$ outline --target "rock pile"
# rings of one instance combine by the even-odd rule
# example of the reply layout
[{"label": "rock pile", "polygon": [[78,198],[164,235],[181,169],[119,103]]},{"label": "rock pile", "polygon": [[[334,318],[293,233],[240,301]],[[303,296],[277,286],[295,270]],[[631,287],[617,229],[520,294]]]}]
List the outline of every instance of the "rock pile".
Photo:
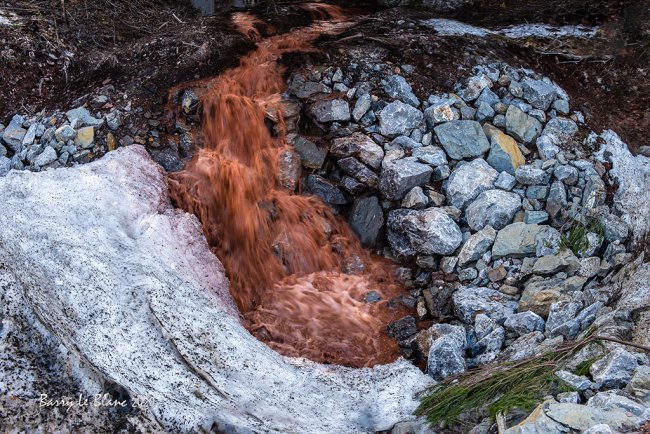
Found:
[{"label": "rock pile", "polygon": [[[634,257],[628,252],[634,237],[627,222],[613,206],[608,187],[611,164],[591,158],[577,158],[577,149],[592,146],[593,138],[583,140],[581,113],[571,111],[567,93],[548,78],[500,64],[477,67],[474,75],[455,89],[455,93],[431,95],[421,103],[404,77],[395,73],[375,82],[356,79],[365,75],[354,64],[347,68],[317,68],[291,77],[286,104],[299,105],[314,125],[328,134],[329,143],[314,144],[314,140],[302,135],[298,127],[299,109],[286,120],[291,140],[305,167],[312,172],[303,182],[303,191],[317,195],[348,216],[352,227],[364,244],[396,260],[418,265],[405,271],[411,295],[403,302],[416,309],[417,320],[444,322],[419,331],[414,326],[398,337],[404,356],[427,360],[427,371],[436,381],[495,360],[516,360],[531,356],[582,334],[607,310],[608,297],[598,293],[601,282],[607,282]],[[606,381],[594,389],[608,388]]]}]

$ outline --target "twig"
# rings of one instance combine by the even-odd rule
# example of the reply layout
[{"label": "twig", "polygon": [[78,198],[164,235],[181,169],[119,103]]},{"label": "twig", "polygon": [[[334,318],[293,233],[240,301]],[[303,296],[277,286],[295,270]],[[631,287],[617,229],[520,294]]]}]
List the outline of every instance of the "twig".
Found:
[{"label": "twig", "polygon": [[171,15],[181,24],[185,24],[185,22],[183,21],[172,12]]},{"label": "twig", "polygon": [[647,352],[650,352],[650,347],[645,346],[622,340],[605,336],[601,336],[597,335],[592,338],[594,340],[604,340],[613,342],[628,346],[629,346],[640,349]]}]

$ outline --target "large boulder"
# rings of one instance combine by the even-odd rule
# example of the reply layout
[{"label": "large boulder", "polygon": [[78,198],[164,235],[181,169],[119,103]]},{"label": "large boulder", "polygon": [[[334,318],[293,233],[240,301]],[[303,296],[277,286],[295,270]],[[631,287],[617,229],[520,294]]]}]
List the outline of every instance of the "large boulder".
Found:
[{"label": "large boulder", "polygon": [[481,193],[492,188],[494,183],[498,177],[498,172],[494,169],[482,159],[476,159],[468,163],[465,163],[456,167],[449,178],[446,190],[447,201],[451,205],[462,210]]},{"label": "large boulder", "polygon": [[[229,432],[358,432],[387,430],[397,422],[409,418],[418,404],[415,393],[433,382],[407,360],[363,370],[329,366],[283,357],[261,342],[243,327],[223,268],[208,246],[197,217],[175,209],[169,201],[166,175],[141,146],[130,146],[113,151],[98,161],[85,165],[36,173],[13,171],[0,181],[0,227],[12,229],[0,231],[0,298],[2,302],[2,332],[0,336],[0,376],[4,389],[12,392],[0,394],[0,406],[3,410],[2,426],[10,430],[42,432],[38,422],[45,412],[49,421],[60,413],[39,407],[39,394],[46,393],[52,398],[109,393],[128,399],[144,398],[136,417],[149,423],[142,432],[196,432],[207,429]],[[62,430],[104,432],[107,426],[88,427],[85,416]],[[74,373],[75,382],[58,389],[53,379],[65,372]],[[133,415],[122,413],[121,424],[130,424]],[[51,342],[44,349],[35,344],[38,340]],[[47,425],[54,432],[62,427]],[[26,345],[16,348],[17,340]]]},{"label": "large boulder", "polygon": [[384,165],[381,172],[379,180],[379,190],[386,199],[397,200],[402,199],[406,193],[416,186],[421,186],[429,182],[432,174],[433,170],[430,166],[413,161],[409,159],[403,159],[390,162]]},{"label": "large boulder", "polygon": [[516,212],[520,210],[522,205],[520,196],[515,193],[508,192],[498,189],[483,191],[466,209],[466,216],[467,222],[472,230],[478,231],[489,225],[494,229],[499,230],[503,228],[511,222]]},{"label": "large boulder", "polygon": [[435,254],[444,255],[450,255],[456,250],[462,241],[462,234],[457,224],[443,210],[436,208],[429,208],[421,211],[415,210],[399,209],[391,211],[388,215],[387,223],[388,231],[388,240],[394,252],[399,256],[411,256],[416,254],[431,255]]},{"label": "large boulder", "polygon": [[417,109],[400,101],[394,101],[383,108],[379,114],[380,133],[386,136],[393,137],[406,134],[415,128],[419,126],[423,119],[423,113]]},{"label": "large boulder", "polygon": [[432,343],[428,354],[427,367],[427,372],[434,380],[441,381],[448,377],[462,373],[466,370],[466,366],[464,357],[464,349],[452,335],[443,335]]},{"label": "large boulder", "polygon": [[450,158],[458,160],[465,158],[481,157],[490,147],[488,140],[479,123],[475,121],[467,120],[456,120],[438,125],[434,128],[435,134]]}]

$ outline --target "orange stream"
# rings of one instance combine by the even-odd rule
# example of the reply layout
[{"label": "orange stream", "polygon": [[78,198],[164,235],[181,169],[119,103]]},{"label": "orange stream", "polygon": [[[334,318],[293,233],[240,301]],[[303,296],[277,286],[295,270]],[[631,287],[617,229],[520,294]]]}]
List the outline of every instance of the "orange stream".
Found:
[{"label": "orange stream", "polygon": [[[199,150],[183,171],[170,176],[171,196],[180,207],[199,216],[208,241],[224,265],[231,282],[231,293],[243,315],[245,326],[257,337],[282,354],[305,357],[315,361],[359,367],[387,363],[396,359],[399,353],[397,344],[385,335],[386,324],[405,314],[402,309],[387,307],[387,300],[402,292],[402,288],[392,281],[393,264],[364,250],[346,223],[316,197],[298,195],[282,187],[277,178],[279,155],[288,148],[283,134],[274,137],[265,123],[265,112],[271,110],[283,114],[280,94],[285,88],[283,69],[276,62],[283,53],[311,50],[311,42],[325,31],[334,32],[347,24],[338,22],[343,16],[339,9],[325,5],[312,5],[317,17],[326,12],[335,19],[261,41],[255,51],[241,59],[241,65],[215,78],[202,97],[204,148]],[[235,22],[249,37],[260,38],[255,28],[256,20],[244,14],[236,14]],[[342,270],[344,262],[359,257],[366,266],[362,274],[345,274]],[[363,299],[370,289],[381,293],[383,302],[368,305]]]}]

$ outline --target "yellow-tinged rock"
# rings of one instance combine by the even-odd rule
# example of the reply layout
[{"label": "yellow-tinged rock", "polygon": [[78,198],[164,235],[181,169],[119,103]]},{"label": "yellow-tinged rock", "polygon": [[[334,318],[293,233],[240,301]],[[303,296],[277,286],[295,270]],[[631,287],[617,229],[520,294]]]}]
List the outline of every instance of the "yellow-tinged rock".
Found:
[{"label": "yellow-tinged rock", "polygon": [[490,140],[491,148],[488,157],[486,161],[499,172],[505,171],[513,175],[517,168],[525,163],[525,158],[519,148],[515,139],[490,124],[485,124],[483,128],[486,135]]},{"label": "yellow-tinged rock", "polygon": [[112,133],[108,133],[107,136],[107,148],[109,152],[115,150],[117,146],[117,142],[115,137]]},{"label": "yellow-tinged rock", "polygon": [[77,148],[88,149],[92,147],[94,143],[94,127],[88,126],[78,130],[75,140],[75,145]]}]

